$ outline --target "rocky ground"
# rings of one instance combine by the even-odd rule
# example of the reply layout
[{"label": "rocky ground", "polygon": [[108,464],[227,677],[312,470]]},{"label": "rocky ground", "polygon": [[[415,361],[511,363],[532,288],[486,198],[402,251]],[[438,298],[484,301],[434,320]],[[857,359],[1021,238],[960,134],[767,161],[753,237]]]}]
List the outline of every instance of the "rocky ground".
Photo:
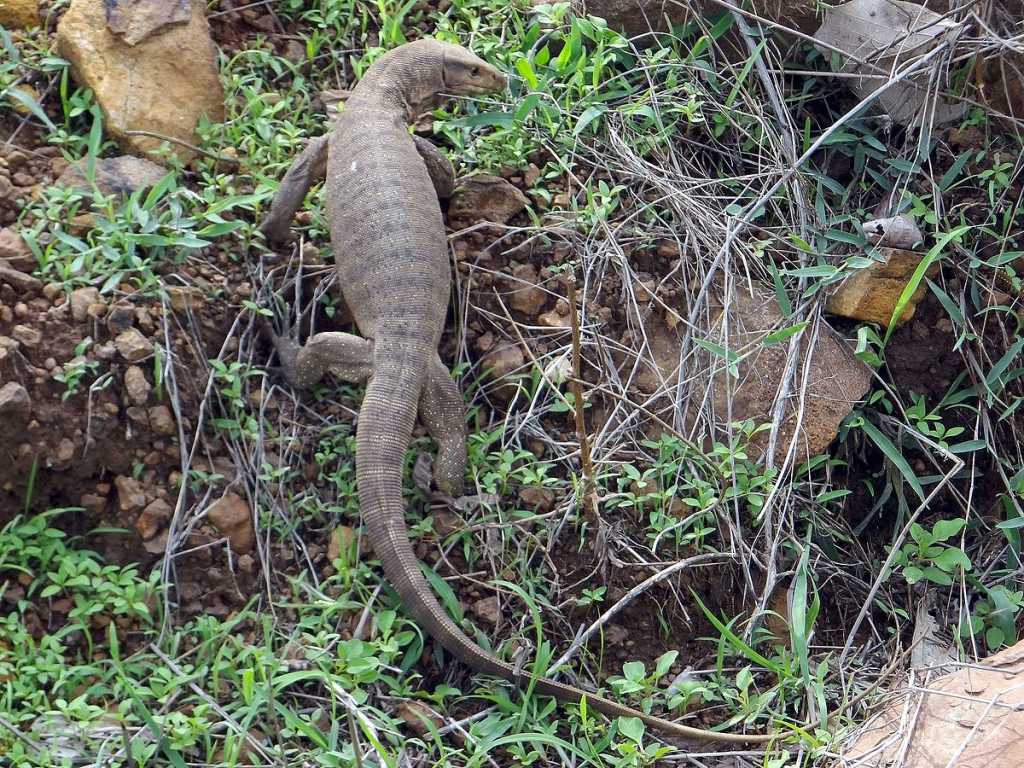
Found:
[{"label": "rocky ground", "polygon": [[[0,117],[0,300],[0,527],[25,511],[65,510],[58,524],[115,563],[139,563],[174,576],[172,603],[180,616],[233,616],[263,590],[279,595],[301,573],[329,580],[346,549],[367,560],[343,460],[360,397],[347,389],[296,398],[271,371],[273,356],[256,331],[260,312],[281,317],[294,302],[302,330],[350,330],[348,314],[330,283],[329,244],[316,211],[299,213],[297,242],[273,252],[250,233],[265,201],[250,202],[266,176],[242,143],[197,148],[199,115],[230,125],[216,57],[242,55],[253,45],[299,65],[280,87],[314,71],[305,46],[311,30],[258,4],[223,0],[207,15],[200,4],[166,3],[156,16],[111,18],[100,0],[0,5],[0,23],[37,16],[83,87],[92,87],[107,117],[102,157],[93,170],[52,144],[36,110],[14,107]],[[807,503],[808,516],[840,514],[822,524],[829,556],[850,546],[866,563],[877,558],[907,503],[876,498],[876,485],[892,458],[877,442],[845,440],[853,405],[871,393],[886,392],[894,402],[939,401],[965,381],[978,381],[1013,348],[1021,285],[1008,270],[946,263],[926,271],[950,296],[971,296],[994,312],[974,327],[968,353],[941,297],[921,283],[893,330],[882,368],[870,365],[857,333],[868,322],[884,329],[929,247],[918,240],[882,247],[887,262],[863,269],[836,289],[794,358],[770,335],[789,324],[769,285],[731,299],[726,285],[701,317],[706,346],[694,353],[684,381],[720,419],[709,426],[697,408],[677,419],[674,406],[693,290],[689,245],[667,235],[620,237],[623,268],[588,275],[574,270],[595,243],[542,216],[580,203],[579,177],[614,186],[617,174],[581,160],[568,171],[546,147],[467,177],[444,209],[454,260],[454,305],[440,354],[459,369],[482,453],[508,449],[506,477],[460,501],[433,494],[422,465],[410,466],[412,519],[422,514],[417,555],[452,583],[456,601],[493,637],[510,630],[509,598],[477,579],[478,555],[445,542],[460,529],[490,537],[482,510],[496,494],[526,515],[516,531],[532,543],[538,521],[556,521],[577,503],[568,479],[588,472],[575,457],[581,439],[572,396],[538,409],[544,382],[566,383],[575,363],[588,400],[582,430],[598,447],[610,433],[617,442],[602,458],[653,463],[652,441],[694,434],[708,455],[732,437],[723,415],[779,423],[773,462],[791,471],[810,456],[829,454],[831,483],[851,493],[832,505]],[[686,520],[689,509],[679,498],[653,499],[672,478],[623,480],[601,466],[604,499],[639,498],[634,504],[607,504],[596,533],[586,526],[539,549],[555,575],[552,641],[570,641],[574,626],[597,619],[600,609],[577,595],[600,589],[611,605],[650,575],[651,564],[614,559],[650,538],[647,524],[663,508],[673,519]],[[101,242],[104,212],[88,207],[94,181],[102,194],[139,199],[161,183],[167,166],[135,158],[169,139],[158,159],[176,169],[182,196],[227,188],[242,201],[204,224],[226,230],[142,270],[85,279],[88,267],[54,264],[49,255]],[[716,630],[688,604],[691,589],[718,615],[736,616],[750,607],[750,566],[731,564],[696,571],[647,591],[603,628],[602,677],[632,658],[651,663],[668,648],[683,652],[672,672],[715,665],[700,638]],[[1007,487],[992,456],[981,456],[930,501],[929,519],[974,514],[988,527],[1004,520]],[[816,643],[841,648],[864,588],[831,575],[820,580],[824,602]],[[1016,152],[1011,138],[959,127],[941,130],[932,176],[945,174],[964,152]],[[54,124],[66,120],[58,82],[28,67],[20,83]],[[981,184],[964,191],[953,203],[962,222],[987,225],[992,206]],[[345,95],[354,73],[343,69],[309,101],[318,121]],[[71,601],[41,600],[30,630],[37,638],[64,621]],[[898,448],[918,477],[941,474],[933,451],[908,443]],[[1020,415],[1011,408],[986,433],[1003,446],[1016,445]],[[1020,236],[1011,231],[982,236],[976,259],[998,258]],[[822,163],[839,185],[857,183],[851,157],[835,152]],[[1013,83],[985,75],[1007,116],[1020,115]],[[977,435],[978,411],[964,408],[943,425]],[[774,411],[779,383],[792,372],[801,394]],[[352,610],[338,624],[345,640],[359,635],[366,613]],[[730,366],[713,366],[717,346],[752,351]],[[432,30],[422,2],[405,30],[410,38]],[[1019,202],[1024,187],[1020,174],[1009,174],[1001,199]],[[769,606],[787,616],[787,583],[779,582]],[[770,441],[767,430],[750,439],[750,456],[762,459]],[[587,350],[573,349],[573,315],[586,327]],[[447,678],[423,649],[424,673],[432,684]],[[517,463],[550,465],[552,482],[520,470]],[[858,213],[879,219],[887,212],[880,194]],[[967,174],[985,174],[991,163],[980,155],[962,166]],[[25,582],[0,594],[11,608],[25,598]],[[934,185],[921,177],[908,190],[925,198]],[[509,580],[516,574],[491,562],[486,573]],[[14,39],[26,50],[41,40],[16,31]],[[1008,402],[1022,394],[1013,380],[1001,395]],[[515,437],[492,445],[480,437],[495,432]],[[876,630],[864,624],[855,639],[868,643]],[[84,143],[90,127],[81,115],[75,127]],[[785,639],[786,626],[768,621],[768,630]],[[429,117],[416,126],[423,135],[434,136]],[[93,628],[100,639],[110,618],[99,617]],[[193,68],[169,81],[182,58]],[[807,22],[776,8],[796,28]],[[698,476],[702,465],[691,456],[688,471]],[[420,431],[415,451],[430,454]]]}]

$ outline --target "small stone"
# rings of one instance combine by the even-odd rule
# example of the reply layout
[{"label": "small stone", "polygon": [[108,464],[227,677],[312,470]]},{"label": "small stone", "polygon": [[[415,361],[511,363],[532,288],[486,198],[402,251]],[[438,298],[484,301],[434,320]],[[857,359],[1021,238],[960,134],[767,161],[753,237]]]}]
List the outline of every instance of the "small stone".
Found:
[{"label": "small stone", "polygon": [[638,302],[647,302],[652,301],[656,293],[657,287],[656,281],[652,279],[646,280],[637,280],[634,285],[634,293],[635,297]]},{"label": "small stone", "polygon": [[405,699],[398,704],[397,711],[398,715],[415,734],[422,737],[429,736],[432,730],[436,730],[444,726],[444,721],[440,716],[424,703],[413,699]]},{"label": "small stone", "polygon": [[11,268],[23,272],[32,272],[37,268],[38,264],[28,245],[20,235],[12,228],[0,229],[0,259],[4,259]]},{"label": "small stone", "polygon": [[136,329],[132,328],[117,335],[114,341],[117,350],[122,357],[129,362],[137,362],[151,355],[153,351],[153,344]]},{"label": "small stone", "polygon": [[17,270],[0,262],[0,282],[8,285],[15,289],[19,294],[33,294],[39,292],[43,285],[40,280],[24,272]]},{"label": "small stone", "polygon": [[473,603],[471,607],[473,614],[486,623],[492,626],[496,626],[498,624],[500,617],[499,605],[497,596],[491,596],[479,600]]},{"label": "small stone", "polygon": [[[871,322],[886,327],[890,323],[903,292],[924,257],[922,253],[891,248],[878,248],[883,260],[855,272],[841,282],[826,302],[825,312],[864,322]],[[918,303],[927,291],[927,286],[922,282],[910,298],[897,321],[898,325],[906,322],[913,317]],[[926,274],[932,276],[939,270],[939,263],[934,263],[928,269]]]},{"label": "small stone", "polygon": [[160,405],[149,409],[149,420],[151,428],[155,434],[164,435],[171,435],[175,434],[175,423],[170,409],[166,406]]},{"label": "small stone", "polygon": [[57,298],[63,294],[63,287],[58,283],[51,282],[44,285],[42,291],[44,298],[53,303]]},{"label": "small stone", "polygon": [[172,310],[178,313],[185,313],[196,308],[202,299],[202,294],[198,289],[191,287],[174,286],[166,289]]},{"label": "small stone", "polygon": [[18,417],[26,420],[31,412],[32,406],[30,397],[24,386],[17,382],[9,382],[0,387],[0,416],[5,418]]},{"label": "small stone", "polygon": [[546,327],[560,329],[566,329],[571,328],[571,319],[566,315],[562,315],[555,309],[543,314],[538,317],[539,324]]},{"label": "small stone", "polygon": [[141,406],[145,405],[150,395],[152,388],[145,375],[142,369],[133,365],[126,370],[124,376],[125,387],[129,398],[134,405]]},{"label": "small stone", "polygon": [[60,440],[54,455],[56,462],[61,465],[67,465],[73,460],[75,453],[75,445],[70,439],[65,437]]},{"label": "small stone", "polygon": [[146,506],[146,495],[142,485],[139,481],[131,477],[122,475],[115,478],[114,484],[117,490],[119,510],[123,513],[132,513],[140,511]]},{"label": "small stone", "polygon": [[107,27],[115,35],[131,46],[136,45],[147,38],[160,33],[170,27],[187,24],[191,17],[191,9],[189,0],[105,0]]},{"label": "small stone", "polygon": [[116,357],[117,351],[115,346],[111,343],[106,343],[95,346],[93,350],[94,356],[98,359],[104,361],[112,361]]},{"label": "small stone", "polygon": [[107,325],[107,330],[111,335],[116,336],[123,333],[133,327],[135,319],[134,307],[129,304],[120,303],[114,306],[108,310]]},{"label": "small stone", "polygon": [[107,305],[101,301],[102,302],[96,302],[88,305],[86,312],[88,318],[97,320],[103,318],[107,312]]},{"label": "small stone", "polygon": [[478,174],[461,179],[452,197],[448,212],[450,219],[469,223],[485,221],[503,224],[528,206],[529,200],[522,192],[503,178],[487,174]]},{"label": "small stone", "polygon": [[255,538],[251,511],[247,502],[234,492],[227,492],[223,497],[208,508],[207,518],[228,540],[233,551],[239,554],[249,553],[253,549]]},{"label": "small stone", "polygon": [[285,58],[294,63],[302,63],[306,58],[306,46],[296,40],[288,40],[285,45],[283,55]]},{"label": "small stone", "polygon": [[147,430],[150,428],[148,411],[145,408],[136,406],[130,406],[125,411],[126,415],[130,421],[142,428]]},{"label": "small stone", "polygon": [[148,553],[156,555],[160,555],[165,553],[168,537],[168,532],[165,529],[149,540],[144,540],[143,545],[144,550]]},{"label": "small stone", "polygon": [[100,295],[99,290],[93,287],[84,287],[72,291],[70,298],[70,305],[72,317],[76,322],[84,322],[88,317],[88,309],[90,305],[99,302]]},{"label": "small stone", "polygon": [[526,509],[541,513],[549,512],[553,508],[555,499],[555,494],[553,490],[539,486],[525,486],[519,490],[519,498],[520,502]]},{"label": "small stone", "polygon": [[86,512],[94,516],[100,516],[105,512],[107,504],[107,498],[97,494],[87,493],[80,497],[79,505],[84,508]]},{"label": "small stone", "polygon": [[22,187],[30,187],[34,185],[35,181],[34,177],[29,174],[23,172],[19,172],[12,175],[11,178],[12,182],[17,186]]},{"label": "small stone", "polygon": [[328,559],[332,563],[341,556],[342,552],[348,553],[358,538],[355,530],[347,526],[339,526],[333,530],[328,545]]},{"label": "small stone", "polygon": [[541,176],[541,170],[535,163],[530,163],[523,175],[524,184],[528,187],[532,187],[536,185]]},{"label": "small stone", "polygon": [[492,379],[499,380],[522,368],[525,363],[525,357],[519,345],[511,343],[503,343],[483,358],[482,362],[484,369],[489,371]]},{"label": "small stone", "polygon": [[157,499],[144,508],[134,526],[143,540],[151,540],[172,516],[173,510],[167,502],[161,499]]},{"label": "small stone", "polygon": [[605,639],[610,645],[617,646],[623,645],[627,639],[627,632],[622,626],[615,624],[609,626],[605,631]]},{"label": "small stone", "polygon": [[26,318],[29,314],[29,309],[27,304],[23,302],[17,302],[14,307],[13,313],[17,318],[22,319]]},{"label": "small stone", "polygon": [[[99,191],[106,195],[127,195],[143,188],[153,186],[163,179],[168,173],[166,169],[149,160],[128,155],[98,159],[95,164],[94,181]],[[54,184],[61,186],[73,188],[89,193],[93,191],[87,179],[85,163],[79,162],[68,166]]]},{"label": "small stone", "polygon": [[515,309],[531,317],[536,316],[542,309],[547,299],[545,291],[537,285],[538,275],[536,268],[532,263],[518,264],[512,270],[513,279],[508,281],[512,291],[509,297],[509,304]]},{"label": "small stone", "polygon": [[36,348],[41,342],[43,337],[42,333],[39,329],[25,325],[17,325],[12,328],[11,335],[12,337],[26,347],[30,349]]},{"label": "small stone", "polygon": [[488,331],[476,338],[475,345],[479,352],[485,353],[492,349],[495,343],[495,338],[492,332]]}]

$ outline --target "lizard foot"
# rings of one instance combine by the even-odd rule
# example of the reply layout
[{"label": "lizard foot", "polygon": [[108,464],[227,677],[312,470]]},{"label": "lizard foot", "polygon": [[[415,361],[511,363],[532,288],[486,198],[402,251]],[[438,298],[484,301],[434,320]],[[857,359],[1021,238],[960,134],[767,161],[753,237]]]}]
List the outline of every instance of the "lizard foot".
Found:
[{"label": "lizard foot", "polygon": [[268,341],[273,345],[279,361],[279,366],[266,368],[267,370],[280,373],[292,388],[301,389],[301,383],[297,374],[297,361],[301,347],[287,331],[285,335],[279,335],[275,333],[269,320],[262,318],[259,331],[261,337]]}]

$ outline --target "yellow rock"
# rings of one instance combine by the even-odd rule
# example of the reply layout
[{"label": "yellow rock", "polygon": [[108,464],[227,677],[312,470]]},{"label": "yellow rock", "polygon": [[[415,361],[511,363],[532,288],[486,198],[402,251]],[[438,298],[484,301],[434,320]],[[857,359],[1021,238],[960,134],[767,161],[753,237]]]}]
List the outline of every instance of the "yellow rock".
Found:
[{"label": "yellow rock", "polygon": [[[922,254],[911,251],[889,248],[879,248],[880,252],[885,260],[858,271],[843,281],[833,295],[827,300],[826,309],[828,313],[887,327],[895,311],[899,298],[923,258]],[[913,315],[926,289],[926,285],[923,281],[914,293],[899,319],[898,324],[906,323]],[[935,263],[927,274],[932,275],[939,268]]]},{"label": "yellow rock", "polygon": [[16,29],[39,26],[38,5],[37,0],[0,0],[0,25],[8,29]]},{"label": "yellow rock", "polygon": [[[196,144],[195,128],[202,114],[215,121],[223,119],[224,97],[217,67],[217,50],[210,36],[203,3],[194,0],[189,24],[169,26],[136,45],[130,45],[110,32],[107,26],[103,0],[73,0],[58,27],[58,52],[71,63],[73,75],[79,84],[92,89],[105,117],[107,132],[134,154],[145,155],[161,145],[162,139],[126,134],[134,130],[142,130]],[[185,163],[195,154],[179,144],[171,144],[171,149]]]}]

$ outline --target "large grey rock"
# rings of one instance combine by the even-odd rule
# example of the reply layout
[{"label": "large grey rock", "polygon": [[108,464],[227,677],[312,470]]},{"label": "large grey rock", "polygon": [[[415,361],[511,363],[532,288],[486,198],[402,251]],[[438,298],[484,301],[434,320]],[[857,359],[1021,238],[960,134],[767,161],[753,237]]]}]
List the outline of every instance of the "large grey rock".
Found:
[{"label": "large grey rock", "polygon": [[[118,194],[130,194],[141,188],[152,186],[159,182],[168,173],[167,169],[149,160],[129,155],[101,159],[96,160],[94,168],[94,182],[98,190],[105,195]],[[87,166],[85,161],[79,161],[68,166],[57,180],[56,185],[81,189],[88,193],[92,188],[87,178]]]},{"label": "large grey rock", "polygon": [[[709,390],[707,414],[711,417],[711,437],[724,441],[730,421],[753,420],[757,425],[772,422],[774,402],[787,368],[788,340],[765,344],[767,335],[793,324],[780,313],[774,294],[768,290],[752,295],[741,289],[727,302],[728,320],[721,305],[712,311],[709,326],[697,332],[698,336],[736,355],[735,377],[725,359],[701,348],[687,373],[695,400],[704,402],[703,393]],[[798,440],[797,461],[824,452],[837,434],[840,424],[870,387],[872,371],[856,357],[842,338],[824,323],[812,349],[809,330],[805,330],[775,452],[776,463],[783,461],[792,440]],[[678,379],[679,359],[684,323],[677,323],[670,327],[660,312],[650,312],[642,321],[649,351],[647,363],[634,379],[634,385],[648,396],[660,391],[673,396]],[[807,383],[799,435],[795,425],[800,404],[799,391],[806,371]],[[768,436],[764,431],[754,438],[754,450],[765,450]],[[628,357],[623,376],[634,363]],[[692,410],[686,416],[690,423],[695,417]]]},{"label": "large grey rock", "polygon": [[[823,453],[836,436],[841,423],[870,388],[873,371],[856,357],[845,341],[826,324],[822,323],[816,343],[810,344],[810,326],[804,332],[776,449],[775,462],[781,462],[793,440],[797,441],[796,461]],[[774,292],[752,295],[741,289],[729,301],[727,331],[724,311],[719,310],[708,339],[728,348],[743,358],[737,363],[739,378],[732,378],[719,357],[715,362],[718,369],[711,379],[712,401],[718,427],[725,427],[727,406],[731,406],[732,421],[752,419],[757,423],[771,423],[774,401],[787,367],[788,341],[765,345],[765,336],[793,324],[780,312]],[[799,393],[805,377],[807,382],[803,403],[804,413],[798,434],[796,429],[800,400]],[[762,432],[754,444],[764,449],[768,435]]]}]

